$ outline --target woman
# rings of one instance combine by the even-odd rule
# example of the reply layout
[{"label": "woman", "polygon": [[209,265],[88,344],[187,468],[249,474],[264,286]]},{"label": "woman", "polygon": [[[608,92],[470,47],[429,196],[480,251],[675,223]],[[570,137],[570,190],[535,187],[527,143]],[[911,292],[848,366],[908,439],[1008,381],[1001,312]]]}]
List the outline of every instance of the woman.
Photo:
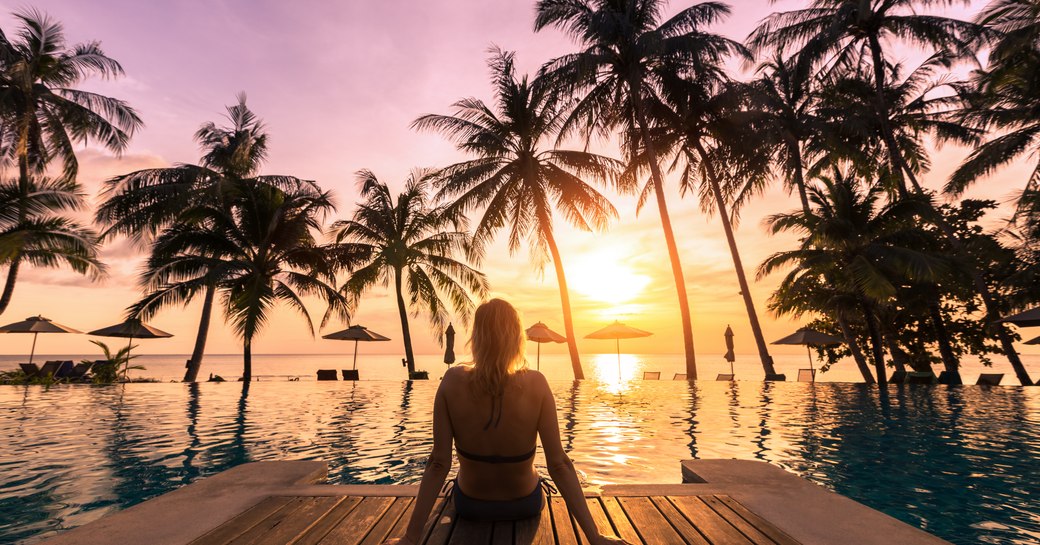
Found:
[{"label": "woman", "polygon": [[445,375],[436,394],[433,413],[433,445],[404,538],[389,540],[388,544],[409,545],[418,543],[437,497],[451,467],[453,441],[459,457],[460,467],[451,492],[458,517],[479,520],[516,520],[539,515],[544,501],[541,482],[534,468],[536,435],[540,437],[549,473],[564,499],[570,512],[592,545],[628,542],[599,532],[586,503],[572,463],[564,451],[560,438],[554,398],[543,374],[524,368],[525,336],[518,313],[507,301],[494,299],[481,305],[475,313],[471,342],[473,365],[452,367]]}]

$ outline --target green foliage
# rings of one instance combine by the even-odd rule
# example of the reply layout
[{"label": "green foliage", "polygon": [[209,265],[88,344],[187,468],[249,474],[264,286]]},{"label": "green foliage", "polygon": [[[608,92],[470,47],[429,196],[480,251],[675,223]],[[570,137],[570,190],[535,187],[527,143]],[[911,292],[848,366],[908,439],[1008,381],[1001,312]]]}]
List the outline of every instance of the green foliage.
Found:
[{"label": "green foliage", "polygon": [[138,365],[128,365],[129,361],[139,356],[131,354],[131,350],[137,346],[126,345],[113,352],[109,346],[101,341],[91,340],[90,342],[101,348],[104,358],[100,360],[83,360],[83,363],[94,363],[91,372],[92,381],[96,384],[108,384],[128,381],[128,370],[144,370],[145,367]]}]

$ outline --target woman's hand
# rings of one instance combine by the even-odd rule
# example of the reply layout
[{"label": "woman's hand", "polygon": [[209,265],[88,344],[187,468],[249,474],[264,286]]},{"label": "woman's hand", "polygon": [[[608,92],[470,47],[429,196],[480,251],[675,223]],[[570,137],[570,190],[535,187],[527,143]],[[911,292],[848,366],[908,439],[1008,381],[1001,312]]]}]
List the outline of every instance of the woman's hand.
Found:
[{"label": "woman's hand", "polygon": [[607,544],[634,545],[629,542],[623,539],[618,537],[601,534],[591,540],[591,545],[609,545]]}]

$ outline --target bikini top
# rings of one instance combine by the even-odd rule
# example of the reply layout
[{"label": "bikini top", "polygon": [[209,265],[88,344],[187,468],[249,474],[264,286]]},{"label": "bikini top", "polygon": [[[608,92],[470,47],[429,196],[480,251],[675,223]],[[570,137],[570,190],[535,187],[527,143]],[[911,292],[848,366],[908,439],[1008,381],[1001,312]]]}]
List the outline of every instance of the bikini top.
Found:
[{"label": "bikini top", "polygon": [[[522,462],[534,457],[537,446],[533,447],[529,452],[520,455],[512,456],[488,455],[481,455],[467,452],[460,448],[456,444],[456,450],[459,456],[474,461],[493,464]],[[484,430],[489,429],[493,424],[496,429],[502,417],[502,403],[501,396],[494,396],[492,399],[492,411]]]}]

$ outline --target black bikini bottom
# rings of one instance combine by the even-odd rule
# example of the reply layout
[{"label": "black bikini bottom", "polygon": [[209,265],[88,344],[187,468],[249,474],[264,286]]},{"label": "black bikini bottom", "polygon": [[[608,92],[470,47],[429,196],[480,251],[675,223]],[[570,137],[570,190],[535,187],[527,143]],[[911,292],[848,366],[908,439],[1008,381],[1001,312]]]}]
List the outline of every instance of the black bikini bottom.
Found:
[{"label": "black bikini bottom", "polygon": [[513,521],[538,516],[544,504],[544,497],[555,492],[555,488],[545,479],[540,479],[534,490],[529,494],[521,498],[510,500],[483,500],[466,496],[459,487],[456,479],[450,482],[450,488],[446,495],[453,499],[457,515],[462,518],[480,522],[503,521]]}]

